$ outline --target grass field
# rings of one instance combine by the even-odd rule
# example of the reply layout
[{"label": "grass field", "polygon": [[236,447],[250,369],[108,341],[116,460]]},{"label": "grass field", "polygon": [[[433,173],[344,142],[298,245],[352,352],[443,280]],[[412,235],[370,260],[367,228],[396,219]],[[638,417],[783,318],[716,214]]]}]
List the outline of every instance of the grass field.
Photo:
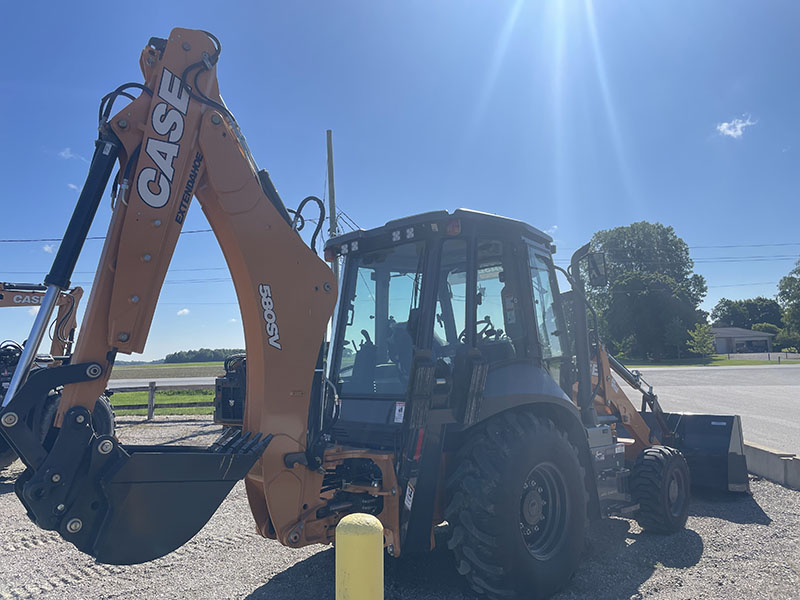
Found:
[{"label": "grass field", "polygon": [[216,377],[224,374],[224,367],[222,362],[204,362],[200,363],[182,363],[147,365],[115,365],[111,374],[111,379],[147,379],[181,377]]},{"label": "grass field", "polygon": [[[158,403],[207,402],[213,401],[214,390],[157,390],[155,395],[156,415],[213,414],[213,407],[193,407],[170,409],[158,409]],[[117,416],[136,415],[147,415],[147,409],[131,410],[125,410],[126,405],[146,404],[148,400],[148,392],[142,391],[140,392],[126,392],[114,393],[111,397],[111,402]]]},{"label": "grass field", "polygon": [[[655,362],[639,362],[632,360],[629,362],[623,361],[628,368],[634,368],[638,369],[650,367],[669,367],[692,366],[737,366],[760,365],[778,365],[777,359],[769,361],[767,360],[745,360],[729,359],[724,355],[714,355],[708,358],[700,358],[696,357],[684,359],[677,359]],[[800,360],[786,360],[782,359],[780,364],[800,364]]]}]

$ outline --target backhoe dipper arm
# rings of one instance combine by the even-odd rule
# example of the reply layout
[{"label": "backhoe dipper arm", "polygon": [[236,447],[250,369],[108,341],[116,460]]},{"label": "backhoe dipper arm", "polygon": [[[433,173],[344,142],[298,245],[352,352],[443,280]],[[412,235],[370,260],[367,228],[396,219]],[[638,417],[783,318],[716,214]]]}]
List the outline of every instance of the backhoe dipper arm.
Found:
[{"label": "backhoe dipper arm", "polygon": [[[9,434],[13,426],[0,428],[29,466],[27,480],[17,489],[29,512],[40,526],[57,530],[67,539],[102,562],[133,563],[156,558],[180,546],[200,530],[235,482],[249,472],[247,490],[261,532],[273,531],[269,513],[286,529],[309,494],[300,469],[285,466],[284,455],[305,451],[309,401],[317,353],[336,300],[336,284],[330,269],[302,240],[289,224],[286,211],[263,173],[259,173],[235,121],[220,98],[216,76],[219,42],[207,32],[174,28],[168,40],[152,39],[140,57],[145,83],[139,96],[101,126],[101,134],[87,182],[46,283],[50,290],[66,287],[110,172],[108,156],[119,156],[118,195],[71,365],[46,370],[55,374],[46,382],[34,372],[1,415],[4,426],[13,407],[52,385],[65,385],[56,421],[61,430],[52,451],[28,447],[29,439]],[[93,436],[87,417],[97,398],[104,391],[116,353],[143,352],[162,284],[193,195],[197,197],[225,256],[234,283],[243,322],[247,355],[247,395],[244,431],[259,435],[230,432],[209,448],[120,446],[116,440]],[[265,492],[271,485],[281,485],[281,506],[266,506]],[[51,484],[51,473],[59,472],[59,485]]]}]

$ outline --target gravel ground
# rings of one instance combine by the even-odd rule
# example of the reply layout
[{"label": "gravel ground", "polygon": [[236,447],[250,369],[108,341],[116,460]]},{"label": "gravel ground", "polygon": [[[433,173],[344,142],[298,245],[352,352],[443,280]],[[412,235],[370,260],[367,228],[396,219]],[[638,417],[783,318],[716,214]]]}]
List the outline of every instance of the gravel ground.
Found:
[{"label": "gravel ground", "polygon": [[[0,474],[0,559],[4,568],[0,581],[0,598],[98,599],[102,598],[215,599],[240,598],[277,600],[334,599],[333,551],[325,546],[291,550],[259,537],[254,531],[242,483],[237,485],[206,527],[190,542],[167,557],[142,565],[123,567],[98,565],[52,533],[37,529],[26,517],[13,492],[13,478],[20,472],[19,462]],[[586,556],[573,581],[556,599],[592,598],[597,599],[644,598],[670,599],[725,598],[797,599],[800,586],[800,494],[762,480],[752,480],[753,496],[696,495],[686,530],[667,537],[643,534],[634,521],[611,519],[593,524]],[[472,597],[465,593],[447,552],[438,551],[428,556],[386,561],[386,600],[415,599],[459,600]],[[156,423],[145,424],[134,418],[121,419],[120,437],[127,442],[207,443],[219,430],[207,419],[188,419],[184,417],[159,417]]]}]

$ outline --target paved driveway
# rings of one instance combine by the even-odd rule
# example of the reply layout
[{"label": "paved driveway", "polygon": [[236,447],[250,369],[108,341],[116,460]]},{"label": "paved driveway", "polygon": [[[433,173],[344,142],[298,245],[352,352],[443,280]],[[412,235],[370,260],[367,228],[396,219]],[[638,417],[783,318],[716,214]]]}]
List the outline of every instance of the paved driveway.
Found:
[{"label": "paved driveway", "polygon": [[[665,411],[719,414],[738,414],[742,416],[744,440],[800,455],[800,365],[769,366],[697,367],[653,368],[641,370],[643,376],[653,387]],[[641,399],[638,392],[622,386],[637,407]]]}]

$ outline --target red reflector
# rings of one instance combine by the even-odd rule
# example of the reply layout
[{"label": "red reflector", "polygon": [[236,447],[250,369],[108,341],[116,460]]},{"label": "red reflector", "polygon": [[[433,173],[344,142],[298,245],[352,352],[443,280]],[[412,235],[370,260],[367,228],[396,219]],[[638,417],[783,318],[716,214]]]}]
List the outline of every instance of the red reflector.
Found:
[{"label": "red reflector", "polygon": [[413,459],[414,461],[418,461],[421,455],[423,442],[424,438],[424,429],[419,429],[416,447]]},{"label": "red reflector", "polygon": [[335,261],[337,257],[337,253],[335,252],[333,248],[325,248],[324,251],[324,260],[328,262],[333,262]]},{"label": "red reflector", "polygon": [[447,235],[456,235],[460,234],[461,230],[461,224],[459,219],[453,219],[448,221],[446,227],[446,231]]}]

